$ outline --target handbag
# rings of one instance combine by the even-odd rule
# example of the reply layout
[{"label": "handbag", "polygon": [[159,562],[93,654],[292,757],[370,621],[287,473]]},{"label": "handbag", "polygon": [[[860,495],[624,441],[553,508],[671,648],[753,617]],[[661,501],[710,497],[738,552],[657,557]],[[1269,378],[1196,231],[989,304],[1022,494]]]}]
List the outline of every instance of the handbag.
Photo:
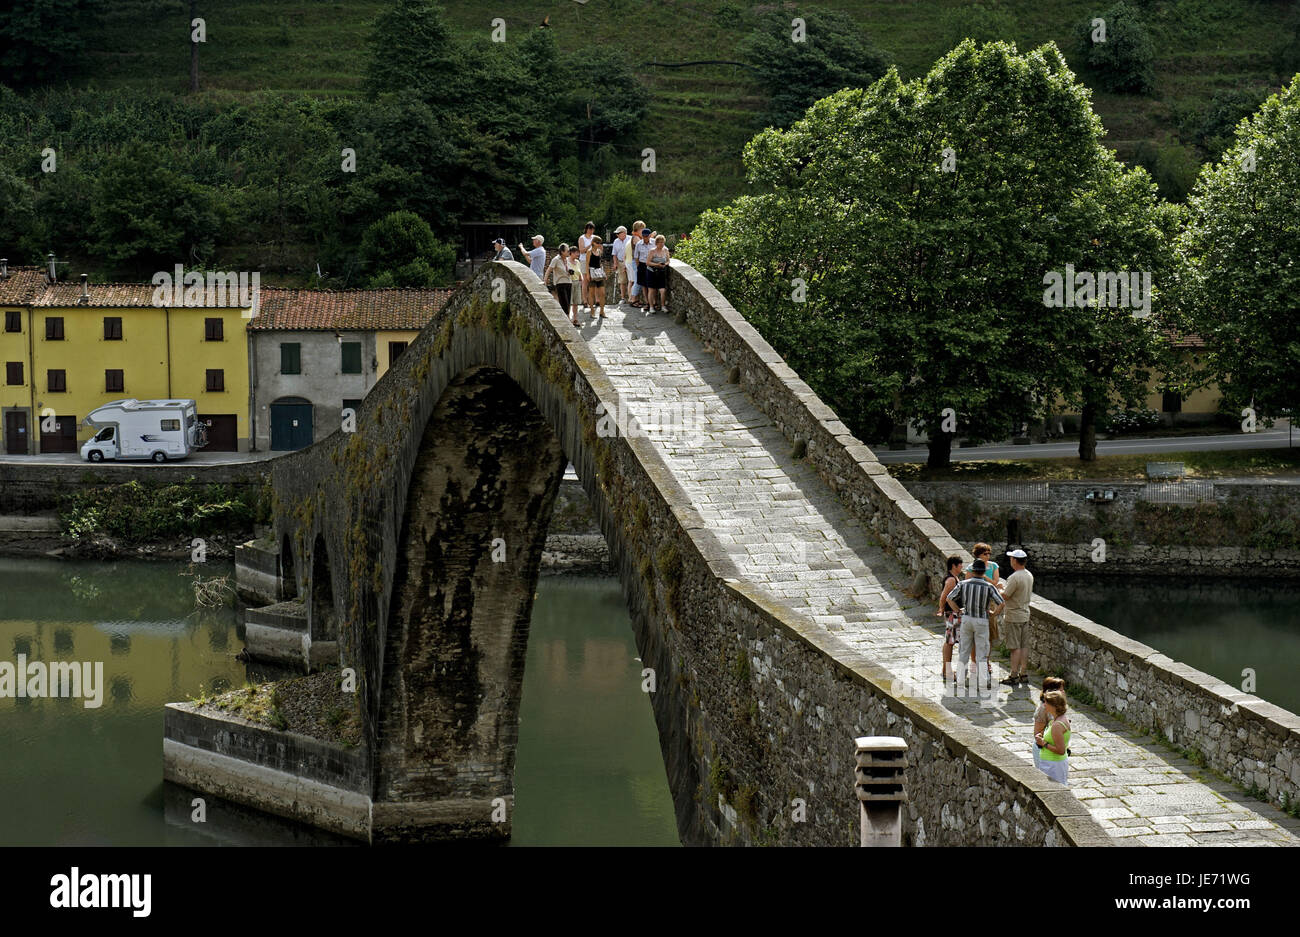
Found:
[{"label": "handbag", "polygon": [[594,267],[589,267],[589,275],[591,280],[603,280],[605,277],[605,272],[603,266],[598,266]]}]

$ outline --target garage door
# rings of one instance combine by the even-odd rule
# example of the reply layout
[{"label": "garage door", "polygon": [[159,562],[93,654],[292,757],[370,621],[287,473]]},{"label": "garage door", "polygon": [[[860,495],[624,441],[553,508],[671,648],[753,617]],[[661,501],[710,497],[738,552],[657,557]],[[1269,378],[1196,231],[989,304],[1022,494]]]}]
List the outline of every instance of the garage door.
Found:
[{"label": "garage door", "polygon": [[64,415],[55,416],[54,432],[46,432],[42,424],[40,439],[40,453],[76,452],[78,450],[76,434],[77,422],[76,416]]},{"label": "garage door", "polygon": [[233,452],[238,450],[237,421],[237,414],[199,414],[197,418],[199,422],[207,426],[208,441],[203,451]]},{"label": "garage door", "polygon": [[312,444],[313,440],[312,415],[313,406],[310,402],[299,398],[289,398],[271,404],[271,449],[281,451],[301,449]]}]

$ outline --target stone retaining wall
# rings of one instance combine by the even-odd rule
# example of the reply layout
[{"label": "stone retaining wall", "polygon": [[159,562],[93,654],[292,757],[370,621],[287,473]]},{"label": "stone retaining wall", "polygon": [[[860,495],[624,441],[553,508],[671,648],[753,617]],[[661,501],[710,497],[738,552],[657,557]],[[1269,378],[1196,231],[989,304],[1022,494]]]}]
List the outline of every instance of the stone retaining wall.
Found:
[{"label": "stone retaining wall", "polygon": [[[1215,479],[1151,485],[1131,482],[911,482],[906,486],[958,538],[969,543],[982,539],[1000,548],[1008,537],[1008,521],[1014,518],[1021,528],[1018,540],[1033,555],[1036,567],[1056,571],[1097,572],[1096,539],[1105,541],[1104,570],[1108,575],[1194,574],[1211,571],[1216,577],[1300,578],[1300,486],[1265,480]],[[1114,501],[1088,501],[1090,491],[1113,491]]]},{"label": "stone retaining wall", "polygon": [[179,462],[162,465],[118,464],[51,464],[8,462],[0,463],[0,514],[33,514],[57,508],[61,496],[83,488],[137,481],[149,484],[182,484],[192,477],[198,485],[217,484],[260,487],[270,473],[269,464],[261,460],[243,463],[206,464],[199,462]]}]

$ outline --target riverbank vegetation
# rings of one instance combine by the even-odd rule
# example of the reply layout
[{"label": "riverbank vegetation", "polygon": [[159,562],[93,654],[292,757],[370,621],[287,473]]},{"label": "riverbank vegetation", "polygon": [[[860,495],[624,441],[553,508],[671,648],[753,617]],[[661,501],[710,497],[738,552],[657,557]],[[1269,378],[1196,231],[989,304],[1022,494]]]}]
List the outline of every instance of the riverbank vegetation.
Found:
[{"label": "riverbank vegetation", "polygon": [[138,481],[86,488],[64,495],[60,500],[58,514],[63,535],[75,542],[107,537],[126,545],[149,543],[184,537],[219,535],[251,536],[254,523],[266,519],[269,509],[264,490],[255,487],[214,484],[200,485],[191,477],[181,484],[154,484]]},{"label": "riverbank vegetation", "polygon": [[199,707],[206,707],[276,729],[295,733],[350,748],[360,743],[362,732],[357,693],[342,691],[340,671],[326,671],[307,676],[260,684],[247,684],[243,687],[212,695],[201,692],[190,700]]}]

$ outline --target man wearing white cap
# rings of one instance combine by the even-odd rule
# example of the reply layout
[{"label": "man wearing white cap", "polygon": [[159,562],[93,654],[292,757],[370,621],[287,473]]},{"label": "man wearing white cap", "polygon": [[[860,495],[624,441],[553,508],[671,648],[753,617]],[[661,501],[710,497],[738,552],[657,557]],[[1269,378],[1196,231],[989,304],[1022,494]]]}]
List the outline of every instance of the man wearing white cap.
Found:
[{"label": "man wearing white cap", "polygon": [[617,272],[618,304],[622,304],[630,299],[628,292],[628,284],[627,253],[630,246],[626,227],[621,225],[615,230],[616,237],[611,246]]},{"label": "man wearing white cap", "polygon": [[539,234],[533,236],[532,241],[533,245],[532,249],[526,249],[523,243],[519,245],[521,252],[530,258],[530,267],[540,281],[544,278],[545,260],[544,237]]},{"label": "man wearing white cap", "polygon": [[1030,604],[1033,594],[1034,577],[1026,567],[1027,554],[1021,548],[1008,552],[1013,573],[1006,580],[1003,595],[1005,607],[1002,625],[1002,635],[1010,655],[1010,675],[1000,683],[1013,687],[1021,684],[1028,685],[1025,659],[1027,654],[1028,632],[1030,624]]}]

